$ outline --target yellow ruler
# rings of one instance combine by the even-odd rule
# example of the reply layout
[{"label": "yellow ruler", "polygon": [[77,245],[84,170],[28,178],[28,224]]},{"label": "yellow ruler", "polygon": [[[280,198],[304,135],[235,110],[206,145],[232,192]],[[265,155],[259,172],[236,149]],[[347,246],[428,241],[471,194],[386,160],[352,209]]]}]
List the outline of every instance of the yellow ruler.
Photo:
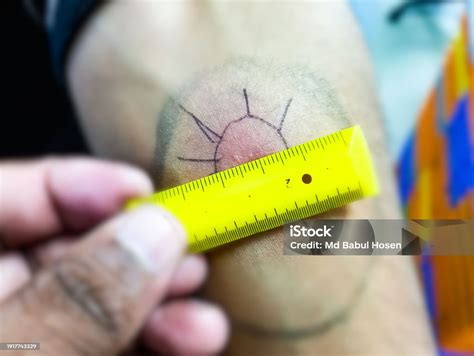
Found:
[{"label": "yellow ruler", "polygon": [[132,200],[126,207],[131,208],[144,203],[151,203],[163,206],[173,213],[181,222],[187,231],[190,252],[200,252],[298,220],[318,214],[344,205],[359,199],[377,194],[378,188],[376,177],[370,154],[362,130],[357,125],[279,152],[155,194],[149,197]]}]

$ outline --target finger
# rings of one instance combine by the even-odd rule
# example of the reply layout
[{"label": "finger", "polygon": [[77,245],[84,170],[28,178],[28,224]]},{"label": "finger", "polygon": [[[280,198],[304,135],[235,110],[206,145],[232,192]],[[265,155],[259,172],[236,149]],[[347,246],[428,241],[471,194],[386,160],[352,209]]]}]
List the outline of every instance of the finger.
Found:
[{"label": "finger", "polygon": [[63,256],[69,252],[71,248],[80,242],[80,240],[76,238],[70,237],[60,237],[62,238],[57,238],[47,241],[36,247],[32,250],[31,254],[33,259],[36,264],[42,267],[47,266],[60,260]]},{"label": "finger", "polygon": [[13,252],[9,252],[0,256],[0,304],[10,296],[16,292],[30,281],[32,272],[38,269],[39,267],[48,265],[57,261],[60,257],[64,255],[67,251],[78,240],[70,238],[61,238],[49,241],[24,254]]},{"label": "finger", "polygon": [[125,200],[133,196],[150,193],[152,186],[150,180],[141,171],[126,165],[83,158],[71,158],[67,159],[46,159],[38,161],[0,163],[0,176],[2,192],[0,206],[0,242],[8,246],[14,246],[35,241],[53,234],[59,234],[65,231],[80,231],[91,227],[100,221],[118,211],[122,206]]},{"label": "finger", "polygon": [[[172,297],[179,296],[193,292],[203,283],[207,274],[207,264],[205,258],[201,255],[189,255],[184,257],[178,265],[174,274],[171,279],[167,294],[167,297]],[[32,259],[40,266],[47,266],[56,262],[64,256],[74,245],[78,243],[78,239],[68,238],[62,238],[49,241],[36,248],[33,253]]]},{"label": "finger", "polygon": [[123,214],[102,225],[82,240],[56,263],[38,274],[28,286],[0,307],[0,324],[2,328],[2,338],[9,340],[40,340],[42,351],[49,355],[115,355],[124,348],[139,331],[150,312],[165,295],[171,278],[185,247],[184,231],[170,214],[157,207],[145,206]]},{"label": "finger", "polygon": [[203,283],[207,273],[207,264],[205,258],[201,255],[187,255],[180,263],[174,274],[170,284],[167,296],[172,297],[190,293],[194,291]]},{"label": "finger", "polygon": [[0,304],[22,287],[30,280],[31,274],[27,263],[21,254],[17,253],[8,253],[0,256]]},{"label": "finger", "polygon": [[148,347],[155,351],[168,354],[189,355],[200,355],[215,354],[221,351],[225,345],[229,334],[229,328],[227,320],[222,310],[211,304],[196,301],[182,300],[168,303],[157,309],[146,322],[143,333],[144,341]]}]

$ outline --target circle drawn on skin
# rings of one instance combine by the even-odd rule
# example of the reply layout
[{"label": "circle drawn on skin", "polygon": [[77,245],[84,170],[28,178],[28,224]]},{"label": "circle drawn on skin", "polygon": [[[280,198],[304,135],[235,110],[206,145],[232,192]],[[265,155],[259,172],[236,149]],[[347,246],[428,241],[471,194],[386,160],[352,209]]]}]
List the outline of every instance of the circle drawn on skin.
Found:
[{"label": "circle drawn on skin", "polygon": [[[347,113],[335,89],[325,75],[300,64],[282,63],[275,60],[251,59],[244,57],[238,57],[194,75],[174,94],[168,97],[158,115],[156,130],[156,144],[154,150],[152,166],[154,182],[158,187],[167,188],[184,182],[180,177],[184,172],[191,179],[217,172],[283,150],[287,148],[278,131],[288,99],[293,99],[281,133],[289,145],[302,143],[350,125]],[[246,105],[243,89],[248,93],[249,115],[246,119]],[[216,144],[224,137],[216,154]],[[223,136],[224,128],[233,121],[227,130]]]},{"label": "circle drawn on skin", "polygon": [[[239,58],[198,76],[181,89],[176,97],[170,97],[159,114],[155,163],[158,185],[168,187],[181,182],[172,163],[166,161],[170,158],[186,164],[186,172],[191,178],[205,173],[192,171],[193,167],[208,167],[212,173],[288,148],[287,142],[298,144],[313,139],[315,135],[322,135],[348,126],[350,122],[335,90],[324,76],[298,64],[292,65],[269,61],[256,61]],[[230,314],[231,323],[240,329],[257,336],[284,338],[313,336],[336,325],[347,318],[354,306],[342,297],[340,307],[330,309],[308,325],[295,324],[290,330],[274,325],[262,325],[257,321],[247,317],[244,309],[234,315]],[[204,147],[208,154],[200,155],[182,149],[190,147],[189,142],[198,147]],[[299,295],[295,295],[295,306],[306,300]],[[273,302],[277,305],[282,301],[277,292]],[[359,289],[360,277],[351,289]],[[176,135],[182,129],[190,136]],[[212,124],[206,119],[206,115],[212,115]],[[185,142],[172,140],[180,136]],[[222,88],[221,82],[226,83],[226,88]],[[226,297],[218,296],[225,303]],[[240,156],[242,146],[244,155]],[[303,182],[300,175],[298,182]],[[236,100],[235,93],[240,100]]]},{"label": "circle drawn on skin", "polygon": [[231,155],[225,152],[231,152],[227,148],[227,136],[239,137],[239,139],[244,139],[246,129],[250,135],[255,130],[262,132],[266,132],[266,137],[271,138],[274,145],[277,145],[277,151],[285,149],[289,147],[281,131],[290,106],[292,101],[292,97],[288,100],[278,125],[277,126],[251,113],[248,95],[244,87],[243,94],[245,101],[246,111],[245,115],[229,123],[220,134],[212,129],[201,120],[192,112],[186,109],[183,105],[179,105],[179,108],[192,118],[199,129],[208,141],[215,144],[215,148],[213,157],[207,158],[195,158],[178,156],[177,160],[192,162],[210,162],[214,164],[214,173],[235,165],[235,160],[239,163],[243,163],[247,161],[256,159],[268,154],[270,152],[263,152],[259,154],[249,156],[249,152],[255,151],[250,148],[240,149],[244,152],[239,152],[239,149],[234,147]]}]

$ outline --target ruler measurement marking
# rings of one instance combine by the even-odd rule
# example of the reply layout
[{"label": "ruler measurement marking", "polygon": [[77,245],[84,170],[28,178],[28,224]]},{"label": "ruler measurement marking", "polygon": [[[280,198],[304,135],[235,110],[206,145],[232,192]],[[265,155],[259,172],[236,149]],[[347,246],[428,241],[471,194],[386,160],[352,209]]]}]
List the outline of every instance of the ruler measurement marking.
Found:
[{"label": "ruler measurement marking", "polygon": [[225,177],[221,174],[218,175],[218,181],[219,179],[222,185],[224,189],[225,187],[224,178]]},{"label": "ruler measurement marking", "polygon": [[325,149],[326,145],[327,145],[326,140],[325,138],[321,138],[321,141],[320,142],[323,150]]},{"label": "ruler measurement marking", "polygon": [[304,151],[303,153],[303,149],[300,147],[298,147],[298,149],[300,156],[304,159],[302,160],[306,161],[306,157]]},{"label": "ruler measurement marking", "polygon": [[[348,144],[354,140],[364,140],[361,130],[357,128],[348,128],[284,150],[184,184],[163,191],[148,198],[138,199],[138,202],[143,201],[168,205],[172,211],[184,211],[188,207],[208,206],[205,215],[213,219],[207,221],[199,217],[199,213],[194,217],[185,213],[184,224],[190,233],[190,251],[204,250],[279,226],[285,223],[306,218],[376,193],[376,182],[373,178],[360,180],[352,164],[356,156],[347,150]],[[301,184],[302,174],[317,174],[319,169],[325,169],[321,162],[331,162],[333,153],[345,155],[343,160],[334,166],[335,172],[342,175],[347,183],[339,186],[331,180],[330,175],[321,175],[319,182],[313,175],[313,183],[323,184],[324,188],[306,192]],[[285,178],[292,178],[291,188],[303,195],[295,200],[291,199],[291,193],[274,207],[270,207],[273,201],[278,202],[277,189],[281,189]],[[218,206],[222,201],[220,197],[223,192],[231,194],[226,196],[230,203],[236,198],[235,202],[255,200],[255,205],[235,208],[228,212]],[[198,226],[202,220],[201,233],[194,233],[194,224]],[[247,200],[246,189],[253,190],[251,199]],[[262,200],[268,196],[270,206],[266,207]],[[263,184],[263,191],[258,191],[259,184]],[[370,155],[366,149],[361,154]],[[309,169],[316,164],[316,171]],[[221,225],[219,217],[224,218]],[[228,225],[225,221],[234,222]],[[257,208],[252,211],[252,206]],[[343,175],[347,172],[348,176]]]},{"label": "ruler measurement marking", "polygon": [[341,138],[341,139],[347,148],[347,142],[345,140],[344,136],[342,132],[338,132],[338,133]]},{"label": "ruler measurement marking", "polygon": [[[281,221],[277,219],[258,220],[254,214],[255,222],[251,222],[245,221],[245,226],[238,226],[236,221],[234,220],[235,229],[229,229],[225,227],[223,232],[218,232],[215,228],[215,235],[211,236],[205,235],[206,240],[209,240],[209,244],[205,247],[206,249],[215,247],[221,245],[223,241],[228,242],[238,239],[263,231],[262,226],[265,230],[279,226]],[[290,210],[286,209],[286,213],[283,213],[283,220],[288,223],[303,219],[315,215],[321,210],[320,205],[324,204],[332,208],[338,207],[342,204],[352,201],[351,195],[354,194],[357,196],[363,193],[359,190],[349,190],[347,193],[341,193],[342,199],[337,199],[337,196],[327,196],[327,198],[317,203],[309,203],[308,209],[299,208]],[[199,243],[195,245],[196,249],[192,252],[197,252],[202,250],[202,239]],[[276,208],[274,208],[275,213],[278,214]],[[267,214],[265,218],[269,218]]]},{"label": "ruler measurement marking", "polygon": [[281,162],[281,159],[279,155],[277,154],[276,154],[272,157],[274,157],[276,162],[278,163],[279,161],[281,164],[280,160]]},{"label": "ruler measurement marking", "polygon": [[[285,166],[285,160],[284,156],[285,154],[282,155],[281,151],[278,155],[283,166],[284,164]],[[283,152],[285,152],[284,150]]]}]

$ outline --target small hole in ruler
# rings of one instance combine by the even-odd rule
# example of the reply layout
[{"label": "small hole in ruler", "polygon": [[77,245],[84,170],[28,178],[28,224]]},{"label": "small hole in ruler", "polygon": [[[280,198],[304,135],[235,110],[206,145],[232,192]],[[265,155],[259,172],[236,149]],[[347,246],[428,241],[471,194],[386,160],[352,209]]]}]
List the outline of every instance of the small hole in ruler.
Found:
[{"label": "small hole in ruler", "polygon": [[311,175],[309,174],[304,174],[302,177],[302,179],[303,183],[307,184],[311,183],[312,179]]}]

